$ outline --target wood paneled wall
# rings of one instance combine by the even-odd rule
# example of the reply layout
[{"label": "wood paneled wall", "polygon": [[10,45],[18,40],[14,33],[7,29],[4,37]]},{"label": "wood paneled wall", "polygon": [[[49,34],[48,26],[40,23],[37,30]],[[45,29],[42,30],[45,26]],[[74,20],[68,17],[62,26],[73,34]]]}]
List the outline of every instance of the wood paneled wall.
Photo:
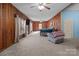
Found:
[{"label": "wood paneled wall", "polygon": [[57,15],[52,18],[53,22],[53,27],[59,30],[61,30],[61,13],[58,13]]},{"label": "wood paneled wall", "polygon": [[15,21],[14,16],[15,12],[12,5],[11,4],[3,3],[4,4],[0,4],[0,46],[1,50],[6,48],[14,43],[15,35]]},{"label": "wood paneled wall", "polygon": [[42,28],[49,28],[50,26],[50,20],[43,22],[42,23]]},{"label": "wood paneled wall", "polygon": [[39,29],[39,22],[34,22],[33,20],[32,25],[33,31],[38,31]]},{"label": "wood paneled wall", "polygon": [[[42,24],[42,28],[49,28],[50,27],[50,23],[52,19],[52,21],[53,25],[51,26],[59,30],[61,30],[61,13],[59,13],[55,16],[50,20],[43,22],[40,23]],[[39,30],[39,24],[40,22],[33,22],[32,27],[33,27],[33,31],[35,31]]]},{"label": "wood paneled wall", "polygon": [[2,41],[3,43],[2,38],[2,4],[0,4],[0,49],[2,49]]},{"label": "wood paneled wall", "polygon": [[[34,22],[36,21],[32,21],[32,25],[33,31],[38,31],[39,30],[39,26],[40,22],[36,22],[38,21]],[[42,26],[42,28],[49,28],[50,26],[50,20],[43,22],[41,22]]]},{"label": "wood paneled wall", "polygon": [[27,19],[27,17],[13,6],[12,4],[8,3],[0,3],[0,51],[3,50],[8,47],[12,45],[13,43],[14,45],[15,37],[15,15],[17,15],[17,14],[24,19]]},{"label": "wood paneled wall", "polygon": [[53,22],[53,26],[51,27],[58,28],[56,29],[61,30],[61,13],[59,13],[52,18],[52,19],[47,21],[43,22],[42,23],[42,28],[49,28],[50,26],[50,24],[51,20],[53,21],[52,24]]}]

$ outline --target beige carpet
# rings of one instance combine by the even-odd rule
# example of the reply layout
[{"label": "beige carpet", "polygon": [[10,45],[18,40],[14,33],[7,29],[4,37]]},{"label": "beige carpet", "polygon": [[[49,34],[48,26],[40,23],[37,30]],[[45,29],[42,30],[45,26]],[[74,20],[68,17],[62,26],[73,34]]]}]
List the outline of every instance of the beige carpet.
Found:
[{"label": "beige carpet", "polygon": [[17,43],[3,51],[4,52],[0,53],[1,56],[58,56],[63,55],[61,56],[65,55],[69,56],[70,55],[79,55],[79,52],[76,48],[76,42],[77,44],[76,40],[72,39],[66,40],[65,38],[65,42],[61,44],[56,44],[49,42],[47,37],[41,37],[38,31],[36,32],[34,32],[29,35],[26,37],[20,40],[19,43]]}]

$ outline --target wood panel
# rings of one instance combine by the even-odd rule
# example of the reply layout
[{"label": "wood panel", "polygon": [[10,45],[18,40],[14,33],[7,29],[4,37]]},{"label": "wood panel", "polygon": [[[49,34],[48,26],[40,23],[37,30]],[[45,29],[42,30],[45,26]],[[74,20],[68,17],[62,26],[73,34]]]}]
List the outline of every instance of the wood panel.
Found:
[{"label": "wood panel", "polygon": [[15,22],[13,18],[14,18],[14,14],[12,13],[15,11],[12,10],[12,6],[13,5],[9,4],[5,3],[7,4],[2,4],[2,12],[3,10],[2,14],[2,18],[3,22],[1,23],[3,23],[2,28],[3,26],[3,32],[2,30],[3,34],[2,36],[4,37],[2,39],[4,40],[3,43],[4,48],[6,48],[10,46],[14,43],[15,37],[15,33],[14,35],[15,29],[15,23],[14,25]]},{"label": "wood panel", "polygon": [[33,31],[38,31],[39,29],[39,22],[32,22],[32,25]]},{"label": "wood panel", "polygon": [[42,22],[42,28],[47,28],[46,23],[47,22]]},{"label": "wood panel", "polygon": [[47,28],[51,27],[50,26],[50,21],[49,19],[46,23]]},{"label": "wood panel", "polygon": [[[32,21],[32,25],[33,31],[38,31],[39,30],[39,26],[40,22],[36,22],[38,21],[34,22],[36,21]],[[50,26],[50,20],[43,22],[41,22],[42,26],[42,28],[49,28]]]},{"label": "wood panel", "polygon": [[50,26],[50,20],[43,22],[42,23],[42,28],[49,28]]},{"label": "wood panel", "polygon": [[12,18],[14,17],[12,13],[14,11],[11,10],[12,6],[10,4],[6,4],[6,10],[5,8],[6,12],[6,16],[5,14],[6,18],[6,31],[7,43],[7,47],[13,44],[14,42],[14,41],[15,37],[14,39],[15,36],[12,31],[15,24],[13,24],[14,19]]},{"label": "wood panel", "polygon": [[0,49],[2,49],[2,4],[0,4]]},{"label": "wood panel", "polygon": [[61,13],[58,13],[57,15],[52,18],[53,22],[53,27],[59,30],[61,30]]}]

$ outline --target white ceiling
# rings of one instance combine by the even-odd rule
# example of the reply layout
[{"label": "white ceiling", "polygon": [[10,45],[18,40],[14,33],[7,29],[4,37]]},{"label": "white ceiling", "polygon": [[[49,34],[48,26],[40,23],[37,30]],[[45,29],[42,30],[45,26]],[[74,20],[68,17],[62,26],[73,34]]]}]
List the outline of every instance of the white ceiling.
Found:
[{"label": "white ceiling", "polygon": [[51,8],[50,10],[46,9],[45,9],[40,12],[41,11],[37,8],[39,7],[29,8],[32,6],[37,6],[39,4],[35,3],[13,3],[13,5],[27,16],[32,20],[35,21],[46,21],[50,19],[62,10],[70,4],[71,3],[51,3],[46,5]]}]

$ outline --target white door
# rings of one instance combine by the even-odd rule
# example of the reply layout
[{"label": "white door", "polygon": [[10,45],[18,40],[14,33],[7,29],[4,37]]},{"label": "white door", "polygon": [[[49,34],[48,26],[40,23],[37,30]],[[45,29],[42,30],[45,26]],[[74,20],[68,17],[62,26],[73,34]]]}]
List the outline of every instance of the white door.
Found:
[{"label": "white door", "polygon": [[64,28],[65,38],[73,38],[73,20],[71,19],[67,19],[65,20],[64,21]]}]

